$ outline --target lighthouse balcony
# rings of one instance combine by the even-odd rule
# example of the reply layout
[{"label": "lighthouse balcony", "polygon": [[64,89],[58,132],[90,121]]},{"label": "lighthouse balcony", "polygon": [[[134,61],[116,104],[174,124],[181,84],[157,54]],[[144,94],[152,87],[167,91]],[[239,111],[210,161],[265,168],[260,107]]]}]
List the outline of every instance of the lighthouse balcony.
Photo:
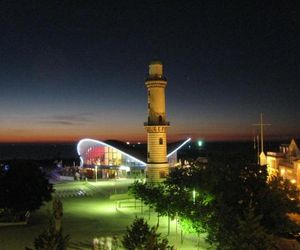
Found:
[{"label": "lighthouse balcony", "polygon": [[144,126],[170,126],[170,122],[166,121],[151,121],[147,122],[144,122]]},{"label": "lighthouse balcony", "polygon": [[159,75],[150,75],[152,76],[147,76],[145,80],[147,81],[160,80],[167,81],[167,78],[163,76]]}]

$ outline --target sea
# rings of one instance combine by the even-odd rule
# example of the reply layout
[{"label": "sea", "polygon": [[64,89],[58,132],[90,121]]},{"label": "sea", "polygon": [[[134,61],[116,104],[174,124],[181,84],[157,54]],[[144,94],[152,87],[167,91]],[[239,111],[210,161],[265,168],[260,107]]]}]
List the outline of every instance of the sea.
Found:
[{"label": "sea", "polygon": [[29,160],[52,160],[69,159],[74,158],[74,159],[78,158],[77,150],[76,147],[77,143],[0,143],[0,160],[24,159]]},{"label": "sea", "polygon": [[[2,143],[0,146],[0,160],[22,159],[39,160],[54,160],[71,159],[78,160],[79,156],[78,156],[76,147],[78,143]],[[223,142],[217,141],[219,142],[204,142],[200,149],[207,154],[218,153],[235,155],[234,154],[254,155],[255,151],[253,141],[229,141]],[[279,146],[283,143],[288,143],[290,142],[276,141],[266,141],[264,145],[265,151],[279,151]],[[197,142],[193,142],[193,143],[185,145],[181,150],[181,152],[188,152],[189,149],[198,147]]]}]

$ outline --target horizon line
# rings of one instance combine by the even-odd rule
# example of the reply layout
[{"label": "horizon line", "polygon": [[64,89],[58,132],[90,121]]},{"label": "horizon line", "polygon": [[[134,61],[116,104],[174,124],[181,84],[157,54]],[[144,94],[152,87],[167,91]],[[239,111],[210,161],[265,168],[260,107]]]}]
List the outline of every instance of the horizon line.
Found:
[{"label": "horizon line", "polygon": [[[22,140],[15,141],[17,140],[7,141],[0,141],[0,144],[52,144],[50,143],[57,144],[65,144],[78,143],[81,139],[77,140],[27,140]],[[196,142],[199,140],[201,140],[205,142],[253,142],[253,138],[242,138],[212,139],[198,139],[191,138],[191,142]],[[126,143],[126,142],[130,142],[132,144],[136,144],[138,143],[145,144],[148,142],[145,140],[127,140],[113,139],[109,139],[107,140],[102,140],[105,141],[114,140]],[[298,139],[298,137],[280,138],[276,137],[278,138],[273,138],[265,139],[265,141],[289,141],[293,139]],[[167,141],[171,143],[179,141],[181,140],[185,140],[187,138],[182,138],[184,139],[171,139]]]}]

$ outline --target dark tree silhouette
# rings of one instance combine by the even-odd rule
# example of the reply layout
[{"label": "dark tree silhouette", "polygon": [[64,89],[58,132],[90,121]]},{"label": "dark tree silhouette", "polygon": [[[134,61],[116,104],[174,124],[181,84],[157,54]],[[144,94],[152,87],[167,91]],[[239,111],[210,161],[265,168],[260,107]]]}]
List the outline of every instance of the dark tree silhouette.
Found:
[{"label": "dark tree silhouette", "polygon": [[[67,250],[68,244],[70,239],[69,235],[64,236],[63,233],[62,229],[61,222],[63,211],[63,209],[61,201],[56,198],[53,201],[53,210],[48,223],[48,227],[34,240],[34,250]],[[33,249],[27,248],[26,246],[25,250],[33,250]]]},{"label": "dark tree silhouette", "polygon": [[29,161],[14,161],[9,163],[6,167],[0,167],[0,208],[7,213],[18,214],[23,213],[26,211],[33,211],[41,207],[44,202],[51,200],[51,195],[53,191],[52,184],[49,183],[44,172],[39,168],[35,162]]},{"label": "dark tree silhouette", "polygon": [[123,247],[127,250],[162,250],[173,249],[173,247],[168,245],[168,240],[166,239],[162,239],[159,233],[157,233],[157,227],[149,227],[149,226],[146,221],[145,222],[143,218],[136,218],[130,227],[127,227],[126,233],[123,238],[122,241]]}]

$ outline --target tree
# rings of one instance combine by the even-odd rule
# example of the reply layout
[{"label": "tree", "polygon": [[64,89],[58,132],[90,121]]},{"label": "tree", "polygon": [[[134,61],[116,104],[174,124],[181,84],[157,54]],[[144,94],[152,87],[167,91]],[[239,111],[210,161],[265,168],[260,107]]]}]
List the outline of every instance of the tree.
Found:
[{"label": "tree", "polygon": [[[161,214],[168,213],[177,214],[184,227],[187,231],[191,229],[199,234],[206,232],[207,241],[218,249],[239,249],[235,242],[241,242],[249,237],[253,242],[258,242],[262,239],[266,240],[267,249],[272,249],[272,242],[273,235],[280,236],[293,232],[300,232],[300,227],[290,220],[287,214],[294,212],[300,212],[299,206],[298,193],[295,186],[281,178],[274,178],[267,182],[267,171],[265,166],[260,166],[252,163],[239,157],[223,157],[221,158],[215,157],[209,160],[209,164],[205,165],[196,163],[187,168],[175,168],[170,173],[162,188],[163,191],[159,192],[159,202],[149,198],[147,189],[154,189],[147,184],[136,184],[135,195],[143,200],[150,202],[159,210]],[[252,228],[252,234],[249,236],[246,228]],[[254,249],[256,245],[250,243],[248,249]],[[265,246],[260,243],[260,247]],[[144,193],[141,195],[141,189]],[[243,248],[247,249],[247,245]]]},{"label": "tree", "polygon": [[[55,198],[53,201],[53,211],[49,219],[48,226],[34,241],[34,250],[66,250],[70,239],[69,235],[63,236],[63,232],[62,230],[61,223],[63,211],[62,203],[59,199]],[[33,249],[27,248],[24,249],[27,250],[31,250]]]},{"label": "tree", "polygon": [[235,233],[229,231],[225,231],[221,242],[216,243],[217,248],[224,250],[264,250],[277,249],[275,246],[275,238],[267,232],[267,231],[261,224],[261,220],[263,216],[256,216],[254,210],[252,206],[248,208],[250,209],[245,210],[243,218],[237,218],[237,227]]},{"label": "tree", "polygon": [[146,204],[150,204],[159,215],[163,215],[173,219],[178,216],[183,225],[188,221],[193,221],[193,231],[199,234],[205,231],[203,227],[204,225],[201,221],[206,219],[203,217],[208,216],[207,206],[209,206],[209,201],[212,197],[206,192],[201,192],[197,191],[197,202],[193,202],[192,194],[198,177],[191,174],[197,172],[190,169],[175,168],[170,175],[168,181],[163,184],[155,184],[155,185],[147,183],[143,184],[136,181],[130,188],[131,193],[137,198],[142,200]]},{"label": "tree", "polygon": [[228,160],[225,166],[220,163],[215,163],[210,165],[208,171],[208,178],[214,180],[212,185],[206,185],[209,191],[215,198],[212,203],[213,215],[208,222],[210,226],[213,225],[214,230],[209,235],[217,238],[219,243],[225,242],[224,231],[234,234],[238,234],[238,229],[240,220],[245,220],[245,212],[251,207],[255,216],[261,216],[260,224],[269,235],[281,235],[290,232],[299,232],[299,227],[289,219],[287,213],[294,212],[299,212],[299,200],[297,199],[298,193],[295,186],[279,177],[273,179],[267,184],[267,171],[265,166],[260,166],[255,164],[243,163],[241,159],[232,159]]},{"label": "tree", "polygon": [[41,207],[44,202],[51,200],[51,194],[53,190],[52,184],[49,183],[44,172],[37,166],[35,162],[29,161],[13,161],[4,168],[0,168],[0,207],[7,212],[15,214],[22,213],[26,211],[33,211]]},{"label": "tree", "polygon": [[55,228],[56,232],[59,232],[61,229],[62,220],[63,212],[63,206],[61,201],[56,197],[53,200],[53,219],[55,224]]},{"label": "tree", "polygon": [[[171,192],[173,190],[167,190],[165,185],[159,184],[154,185],[146,183],[135,182],[129,189],[130,193],[137,199],[141,199],[145,204],[154,209],[158,216],[158,226],[159,224],[159,216],[168,216],[168,234],[170,229],[170,219],[174,219],[177,215],[177,211],[173,209],[173,203],[177,201],[177,205],[179,204],[179,200],[175,199],[176,194]],[[181,200],[184,205],[184,201],[183,197],[180,197],[180,202]]]},{"label": "tree", "polygon": [[150,228],[146,221],[145,222],[143,218],[136,218],[130,227],[127,227],[126,232],[122,240],[123,247],[128,250],[162,250],[173,249],[173,247],[168,245],[168,240],[166,239],[162,239],[160,234],[158,233],[157,232],[157,227],[152,227]]}]

